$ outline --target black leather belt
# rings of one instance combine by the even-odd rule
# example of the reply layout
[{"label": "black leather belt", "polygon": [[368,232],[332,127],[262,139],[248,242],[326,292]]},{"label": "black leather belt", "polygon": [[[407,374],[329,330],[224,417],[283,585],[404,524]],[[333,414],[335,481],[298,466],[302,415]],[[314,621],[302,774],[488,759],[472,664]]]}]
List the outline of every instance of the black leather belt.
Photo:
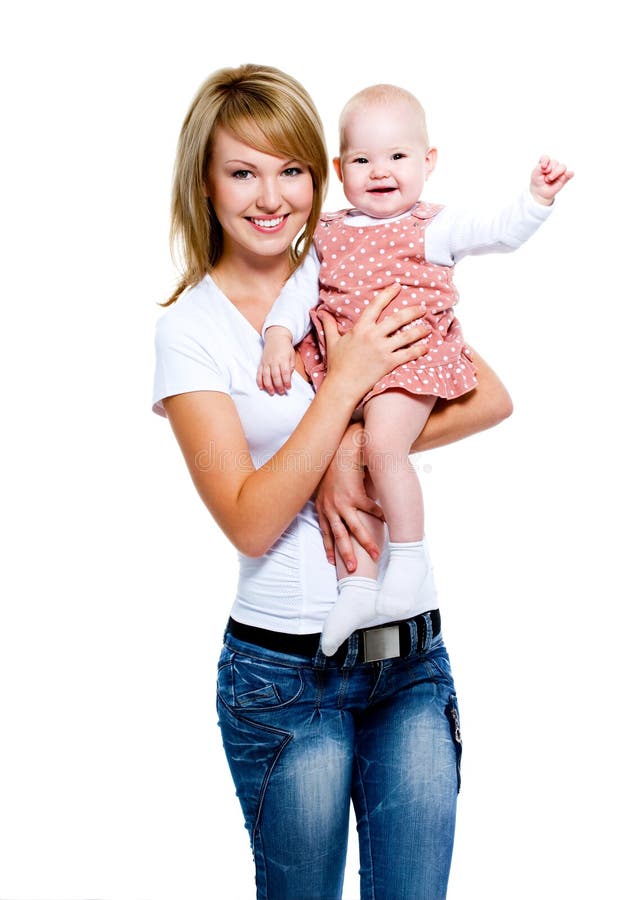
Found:
[{"label": "black leather belt", "polygon": [[[357,662],[369,662],[384,659],[409,656],[411,649],[411,622],[415,622],[417,627],[417,651],[425,650],[428,632],[427,617],[430,617],[433,638],[441,632],[441,619],[439,610],[432,610],[410,619],[362,630],[355,632],[358,637]],[[298,635],[274,631],[240,623],[230,617],[227,628],[227,633],[240,640],[267,649],[291,655],[312,657],[316,655],[320,641],[320,633]],[[349,641],[345,641],[331,659],[338,660],[345,660]]]}]

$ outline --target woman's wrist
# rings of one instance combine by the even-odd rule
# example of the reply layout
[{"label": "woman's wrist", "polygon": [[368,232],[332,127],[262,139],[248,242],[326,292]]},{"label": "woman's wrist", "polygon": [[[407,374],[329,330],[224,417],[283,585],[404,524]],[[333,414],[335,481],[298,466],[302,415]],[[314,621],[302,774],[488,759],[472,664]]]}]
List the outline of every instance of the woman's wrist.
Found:
[{"label": "woman's wrist", "polygon": [[349,418],[362,397],[355,388],[349,378],[339,376],[339,374],[329,370],[317,391],[316,396],[325,396],[327,393],[332,399],[333,407],[343,414],[347,411]]},{"label": "woman's wrist", "polygon": [[342,454],[344,458],[353,460],[353,465],[363,469],[363,462],[364,430],[362,422],[353,422],[347,427],[337,452]]}]

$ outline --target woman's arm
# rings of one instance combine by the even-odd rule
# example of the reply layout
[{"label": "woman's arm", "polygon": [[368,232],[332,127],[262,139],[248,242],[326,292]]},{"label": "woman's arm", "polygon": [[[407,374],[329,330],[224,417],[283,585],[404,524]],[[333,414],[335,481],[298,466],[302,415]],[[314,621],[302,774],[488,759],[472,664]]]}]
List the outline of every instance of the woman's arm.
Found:
[{"label": "woman's arm", "polygon": [[[406,308],[378,323],[376,319],[397,292],[394,288],[381,292],[369,305],[351,331],[341,337],[333,335],[334,319],[325,314],[323,323],[328,335],[328,373],[307,411],[288,441],[264,466],[255,470],[235,404],[227,395],[212,391],[194,391],[165,398],[163,404],[197,490],[219,526],[240,551],[251,556],[261,556],[276,540],[311,496],[335,453],[356,405],[378,379],[393,368],[423,355],[426,346],[416,344],[430,329],[425,327],[401,331],[402,326],[416,318],[416,308]],[[294,461],[298,462],[298,478],[294,477]]]},{"label": "woman's arm", "polygon": [[509,393],[494,371],[476,351],[472,349],[472,359],[477,368],[478,386],[470,392],[454,400],[437,402],[422,432],[412,446],[411,451],[415,452],[433,449],[462,439],[497,425],[513,413],[513,405]]},{"label": "woman's arm", "polygon": [[[366,494],[364,482],[364,468],[361,449],[363,445],[361,424],[352,424],[346,431],[336,454],[320,483],[316,495],[316,505],[327,558],[335,564],[335,551],[339,552],[349,571],[356,565],[350,533],[374,559],[378,556],[379,549],[357,514],[359,510],[383,518],[382,509]],[[492,427],[511,415],[513,408],[510,396],[497,375],[474,349],[471,355],[477,369],[479,384],[474,390],[455,400],[437,402],[422,432],[411,448],[413,452],[433,449],[453,442]]]}]

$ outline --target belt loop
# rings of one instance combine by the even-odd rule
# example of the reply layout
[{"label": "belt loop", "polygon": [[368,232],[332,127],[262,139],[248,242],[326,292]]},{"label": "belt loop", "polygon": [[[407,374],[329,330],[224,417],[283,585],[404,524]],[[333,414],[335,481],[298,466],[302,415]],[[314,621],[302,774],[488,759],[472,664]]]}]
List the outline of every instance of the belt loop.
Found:
[{"label": "belt loop", "polygon": [[418,624],[415,619],[409,619],[406,624],[408,625],[410,634],[410,643],[409,656],[412,656],[419,652],[420,646]]},{"label": "belt loop", "polygon": [[322,651],[321,646],[321,638],[315,655],[313,659],[313,669],[326,669],[327,658]]},{"label": "belt loop", "polygon": [[422,648],[421,647],[422,652],[428,652],[431,647],[433,639],[433,626],[430,611],[424,613],[421,617],[425,627],[425,631]]},{"label": "belt loop", "polygon": [[359,642],[359,634],[355,632],[349,636],[347,642],[348,646],[345,659],[341,668],[344,669],[349,669],[353,668],[358,658]]}]

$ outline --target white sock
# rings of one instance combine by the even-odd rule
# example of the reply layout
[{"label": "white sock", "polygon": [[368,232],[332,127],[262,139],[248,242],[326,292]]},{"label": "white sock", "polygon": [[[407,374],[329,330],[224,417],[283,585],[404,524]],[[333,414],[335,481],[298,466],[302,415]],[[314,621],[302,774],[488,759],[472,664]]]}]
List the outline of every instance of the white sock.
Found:
[{"label": "white sock", "polygon": [[393,618],[406,618],[424,611],[423,604],[420,600],[422,587],[430,570],[430,563],[423,541],[402,543],[389,542],[389,562],[381,586],[376,605],[376,611],[379,615]]},{"label": "white sock", "polygon": [[338,581],[338,597],[326,620],[322,631],[321,644],[323,653],[327,656],[332,656],[340,646],[355,630],[371,623],[376,614],[376,602],[378,590],[376,580],[358,576],[349,576]]}]

